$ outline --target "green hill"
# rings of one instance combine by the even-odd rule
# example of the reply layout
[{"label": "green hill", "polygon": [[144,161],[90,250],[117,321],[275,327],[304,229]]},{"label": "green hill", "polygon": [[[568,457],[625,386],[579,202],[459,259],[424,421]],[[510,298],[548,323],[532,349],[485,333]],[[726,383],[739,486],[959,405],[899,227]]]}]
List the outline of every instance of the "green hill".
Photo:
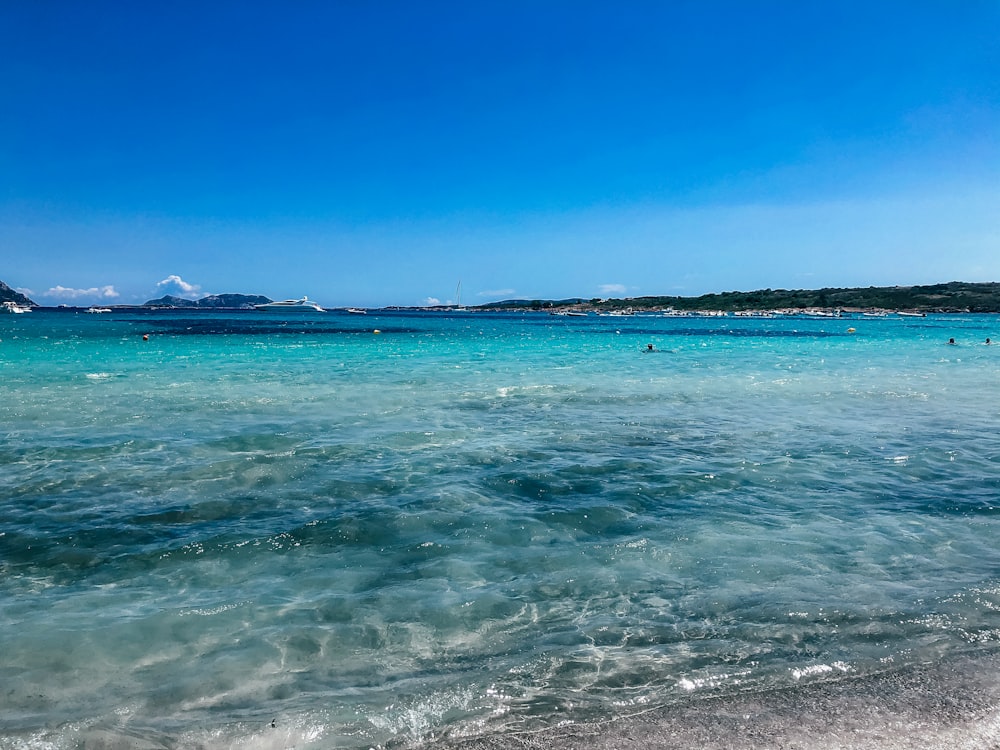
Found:
[{"label": "green hill", "polygon": [[38,306],[31,299],[13,289],[0,280],[0,305],[4,302],[10,301],[22,306]]}]

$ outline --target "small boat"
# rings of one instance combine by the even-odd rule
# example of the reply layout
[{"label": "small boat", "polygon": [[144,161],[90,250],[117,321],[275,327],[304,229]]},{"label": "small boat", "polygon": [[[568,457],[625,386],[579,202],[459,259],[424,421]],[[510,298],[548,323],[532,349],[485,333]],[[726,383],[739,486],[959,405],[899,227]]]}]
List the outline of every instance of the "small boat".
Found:
[{"label": "small boat", "polygon": [[4,301],[0,307],[0,313],[21,314],[31,312],[31,307],[19,305],[15,302],[11,301]]},{"label": "small boat", "polygon": [[362,315],[366,315],[367,313],[366,309],[356,308],[347,308],[346,310],[349,314]]},{"label": "small boat", "polygon": [[914,312],[898,311],[897,315],[901,317],[917,317],[921,318],[926,317],[926,313],[918,312]]},{"label": "small boat", "polygon": [[324,310],[320,305],[304,296],[300,299],[292,299],[281,301],[277,301],[264,304],[259,304],[254,306],[256,310],[266,311],[289,312],[323,312]]},{"label": "small boat", "polygon": [[86,310],[87,313],[97,314],[102,313],[108,313],[112,312],[110,308],[91,307]]}]

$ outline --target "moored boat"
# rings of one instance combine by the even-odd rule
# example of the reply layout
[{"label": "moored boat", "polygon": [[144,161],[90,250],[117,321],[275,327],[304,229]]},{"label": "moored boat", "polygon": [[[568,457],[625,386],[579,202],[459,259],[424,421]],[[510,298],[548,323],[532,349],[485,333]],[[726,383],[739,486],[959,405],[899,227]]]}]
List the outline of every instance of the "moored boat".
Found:
[{"label": "moored boat", "polygon": [[263,311],[298,312],[322,312],[325,310],[320,305],[304,296],[300,299],[292,299],[255,305],[255,309]]}]

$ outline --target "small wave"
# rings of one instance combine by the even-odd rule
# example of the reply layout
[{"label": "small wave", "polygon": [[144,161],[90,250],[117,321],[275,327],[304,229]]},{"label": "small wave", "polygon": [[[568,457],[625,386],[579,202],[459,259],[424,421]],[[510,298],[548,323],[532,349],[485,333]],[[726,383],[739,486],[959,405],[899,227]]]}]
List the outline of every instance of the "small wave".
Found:
[{"label": "small wave", "polygon": [[178,617],[193,616],[210,616],[223,613],[237,608],[247,603],[245,602],[238,602],[221,605],[215,607],[201,608],[193,608],[182,610],[178,613]]},{"label": "small wave", "polygon": [[850,672],[850,666],[843,662],[838,661],[831,664],[819,664],[801,668],[796,668],[791,670],[792,677],[797,681],[805,677],[811,677],[828,675],[837,671],[844,673]]}]

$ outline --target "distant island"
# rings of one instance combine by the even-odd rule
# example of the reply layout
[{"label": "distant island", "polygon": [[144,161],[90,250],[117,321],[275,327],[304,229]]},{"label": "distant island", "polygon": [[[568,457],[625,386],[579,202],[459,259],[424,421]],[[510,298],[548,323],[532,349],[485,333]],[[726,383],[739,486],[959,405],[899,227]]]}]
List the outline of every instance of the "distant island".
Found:
[{"label": "distant island", "polygon": [[[675,296],[648,296],[625,298],[573,298],[558,300],[508,300],[463,308],[472,311],[545,311],[614,312],[630,309],[637,311],[715,312],[798,311],[814,310],[851,312],[900,311],[919,313],[1000,313],[1000,283],[950,282],[930,285],[854,288],[825,288],[814,290],[766,289],[748,292],[732,291],[691,297]],[[216,294],[193,300],[169,295],[137,305],[114,305],[118,309],[137,308],[175,308],[208,310],[219,309],[252,309],[257,305],[272,302],[266,295]],[[0,281],[0,303],[10,301],[20,305],[38,307],[37,303]],[[432,310],[444,311],[458,309],[454,304],[430,307],[390,307],[385,309]]]},{"label": "distant island", "polygon": [[207,296],[197,300],[191,300],[170,295],[145,302],[141,307],[220,309],[253,309],[255,305],[269,303],[273,301],[266,296],[256,295],[234,294],[217,294]]},{"label": "distant island", "polygon": [[[260,295],[232,294],[215,294],[194,300],[168,295],[158,299],[150,300],[140,305],[111,305],[120,309],[139,308],[174,308],[197,309],[253,309],[255,305],[273,302],[270,298]],[[10,301],[22,306],[39,307],[37,303],[13,289],[5,283],[0,280],[0,304]]]}]

